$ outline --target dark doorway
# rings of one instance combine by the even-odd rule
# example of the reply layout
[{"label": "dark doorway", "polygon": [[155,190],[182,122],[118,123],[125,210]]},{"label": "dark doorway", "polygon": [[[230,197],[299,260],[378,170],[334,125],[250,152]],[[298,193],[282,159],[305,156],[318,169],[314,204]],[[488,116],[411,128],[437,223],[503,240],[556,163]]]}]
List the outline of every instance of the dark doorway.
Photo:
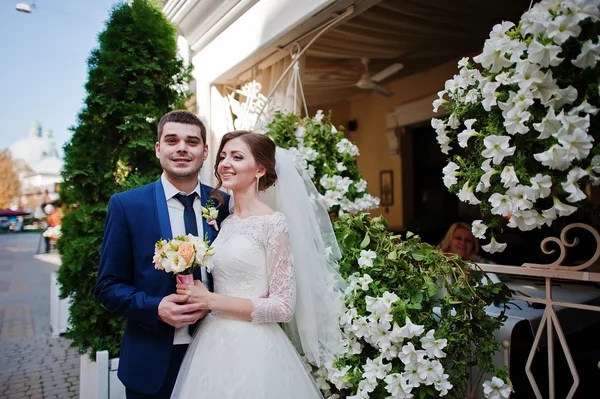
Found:
[{"label": "dark doorway", "polygon": [[446,156],[442,153],[436,140],[435,133],[428,122],[410,126],[405,134],[412,136],[407,141],[412,141],[410,148],[412,152],[412,168],[413,190],[412,198],[413,204],[413,214],[408,223],[408,230],[420,235],[422,240],[436,246],[444,235],[451,224],[459,219],[459,201],[455,194],[449,192],[442,182],[442,169],[447,165]]}]

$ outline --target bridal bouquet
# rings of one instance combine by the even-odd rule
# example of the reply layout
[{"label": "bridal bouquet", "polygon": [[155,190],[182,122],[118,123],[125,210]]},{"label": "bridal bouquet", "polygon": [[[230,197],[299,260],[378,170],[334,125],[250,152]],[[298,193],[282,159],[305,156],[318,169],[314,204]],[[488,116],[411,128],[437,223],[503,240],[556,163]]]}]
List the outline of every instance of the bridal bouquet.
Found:
[{"label": "bridal bouquet", "polygon": [[493,235],[508,220],[508,226],[525,231],[551,224],[556,218],[570,215],[577,210],[575,205],[586,198],[585,186],[600,184],[600,155],[598,118],[600,70],[600,11],[597,0],[542,0],[523,15],[519,24],[504,22],[494,27],[480,54],[471,60],[464,58],[459,62],[459,73],[445,83],[445,87],[433,104],[435,113],[441,105],[448,113],[447,118],[431,120],[441,151],[449,156],[449,163],[444,169],[444,184],[464,202],[479,206],[483,217],[473,224],[473,234],[482,240],[491,235],[491,243],[482,248],[489,252],[502,251],[507,245],[496,242]]},{"label": "bridal bouquet", "polygon": [[197,267],[207,266],[209,260],[215,252],[207,241],[195,236],[189,234],[186,236],[178,236],[171,240],[160,240],[156,243],[153,261],[156,270],[162,270],[176,274],[178,283],[189,284],[193,284],[193,270]]}]

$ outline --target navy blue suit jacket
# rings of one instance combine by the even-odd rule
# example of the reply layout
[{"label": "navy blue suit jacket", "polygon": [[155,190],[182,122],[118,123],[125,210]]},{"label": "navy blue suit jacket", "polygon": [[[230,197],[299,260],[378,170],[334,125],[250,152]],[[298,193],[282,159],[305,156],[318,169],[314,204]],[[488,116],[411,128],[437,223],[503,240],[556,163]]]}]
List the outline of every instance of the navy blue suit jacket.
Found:
[{"label": "navy blue suit jacket", "polygon": [[[126,325],[120,355],[118,374],[119,378],[127,388],[148,395],[157,394],[165,379],[173,345],[174,328],[158,319],[158,306],[163,297],[175,293],[175,278],[170,274],[160,270],[155,270],[153,262],[154,246],[159,239],[172,239],[171,228],[163,186],[160,179],[154,183],[113,195],[109,201],[95,294],[98,300],[111,312],[126,316]],[[226,193],[221,193],[226,202],[218,208],[219,212],[218,223],[227,217],[229,197]],[[202,217],[204,231],[211,243],[216,236],[216,230]],[[211,186],[201,185],[201,202],[204,207],[210,196]],[[214,199],[215,206],[219,203]],[[199,279],[199,273],[195,277]]]}]

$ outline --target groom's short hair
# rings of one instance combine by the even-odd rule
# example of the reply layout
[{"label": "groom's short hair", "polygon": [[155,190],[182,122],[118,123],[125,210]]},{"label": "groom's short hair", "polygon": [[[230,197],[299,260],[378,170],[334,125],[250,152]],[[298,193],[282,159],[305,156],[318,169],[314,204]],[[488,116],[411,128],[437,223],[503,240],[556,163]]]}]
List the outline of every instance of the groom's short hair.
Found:
[{"label": "groom's short hair", "polygon": [[163,132],[164,125],[169,122],[188,124],[194,125],[199,127],[203,143],[206,144],[206,129],[202,121],[194,114],[188,111],[184,110],[174,110],[164,115],[160,120],[158,124],[158,141],[160,142],[161,137]]}]

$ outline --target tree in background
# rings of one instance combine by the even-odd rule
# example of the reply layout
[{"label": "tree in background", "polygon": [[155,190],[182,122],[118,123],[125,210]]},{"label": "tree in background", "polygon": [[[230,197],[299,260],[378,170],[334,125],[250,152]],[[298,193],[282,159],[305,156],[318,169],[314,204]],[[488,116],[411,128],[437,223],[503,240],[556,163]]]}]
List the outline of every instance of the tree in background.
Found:
[{"label": "tree in background", "polygon": [[104,222],[109,198],[113,194],[154,181],[161,173],[160,165],[154,154],[157,121],[165,113],[173,109],[183,108],[186,97],[183,90],[189,77],[189,71],[177,56],[176,29],[150,0],[136,0],[130,4],[119,4],[114,7],[103,31],[98,38],[98,47],[92,51],[88,61],[88,80],[85,86],[87,94],[70,142],[64,146],[65,154],[60,200],[68,209],[62,221],[62,235],[58,245],[62,260],[58,278],[62,297],[71,296],[70,317],[71,326],[66,336],[74,341],[72,345],[82,353],[108,349],[112,357],[119,354],[124,320],[107,312],[96,300],[93,294],[103,237]]},{"label": "tree in background", "polygon": [[21,188],[19,176],[14,162],[9,151],[7,150],[0,150],[0,175],[2,178],[0,181],[0,209],[8,208],[10,204],[20,193],[20,188]]}]

